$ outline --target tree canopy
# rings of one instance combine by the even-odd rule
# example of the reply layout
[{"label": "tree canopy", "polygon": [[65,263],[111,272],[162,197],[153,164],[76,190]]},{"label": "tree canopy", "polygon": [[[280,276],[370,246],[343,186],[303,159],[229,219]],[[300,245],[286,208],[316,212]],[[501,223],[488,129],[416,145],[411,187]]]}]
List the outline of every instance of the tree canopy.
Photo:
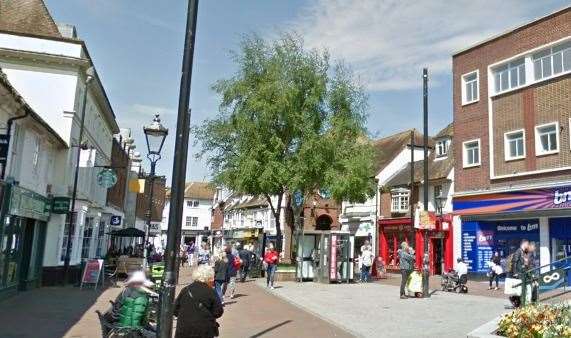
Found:
[{"label": "tree canopy", "polygon": [[[271,42],[254,35],[245,37],[240,44],[240,50],[233,55],[238,68],[233,77],[217,81],[212,88],[221,98],[219,115],[195,128],[196,137],[201,146],[199,157],[206,157],[208,166],[212,171],[215,183],[223,185],[236,192],[267,197],[276,218],[276,225],[279,230],[279,214],[282,197],[298,191],[306,196],[320,189],[327,190],[336,201],[364,202],[374,191],[374,183],[369,177],[374,174],[372,165],[373,153],[365,128],[367,105],[367,96],[349,69],[339,62],[332,66],[327,51],[305,50],[302,39],[293,35],[285,35]],[[271,205],[270,196],[278,196],[278,205]]]}]

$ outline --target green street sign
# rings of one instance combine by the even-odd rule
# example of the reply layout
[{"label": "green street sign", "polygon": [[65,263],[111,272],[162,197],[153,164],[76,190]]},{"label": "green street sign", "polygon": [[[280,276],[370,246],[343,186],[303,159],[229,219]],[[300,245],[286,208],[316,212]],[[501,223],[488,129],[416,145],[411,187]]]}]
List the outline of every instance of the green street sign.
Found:
[{"label": "green street sign", "polygon": [[110,188],[114,186],[117,182],[117,176],[115,172],[111,169],[103,169],[102,171],[98,173],[97,177],[97,181],[99,185],[106,188]]},{"label": "green street sign", "polygon": [[53,197],[52,202],[52,213],[57,214],[66,214],[69,212],[70,204],[70,198],[68,197]]}]

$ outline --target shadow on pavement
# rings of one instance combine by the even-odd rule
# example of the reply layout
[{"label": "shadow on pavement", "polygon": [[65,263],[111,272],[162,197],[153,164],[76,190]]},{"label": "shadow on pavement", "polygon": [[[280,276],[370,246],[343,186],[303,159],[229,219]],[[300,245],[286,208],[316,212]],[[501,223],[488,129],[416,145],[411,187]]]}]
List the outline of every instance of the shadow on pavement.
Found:
[{"label": "shadow on pavement", "polygon": [[235,298],[247,297],[249,295],[239,293],[237,294],[235,294],[234,297]]},{"label": "shadow on pavement", "polygon": [[[86,316],[92,316],[96,320],[97,316],[92,309],[102,295],[110,290],[119,290],[114,288],[100,290],[86,289],[81,290],[76,287],[46,287],[24,292],[0,302],[0,327],[2,332],[0,336],[7,338],[63,337]],[[108,302],[101,300],[101,306],[111,306]],[[93,336],[100,335],[98,331]],[[95,326],[99,331],[99,325]]]},{"label": "shadow on pavement", "polygon": [[256,338],[260,337],[265,334],[278,328],[292,322],[292,320],[287,320],[280,323],[270,327],[269,328],[262,331],[251,336],[249,337],[252,338]]}]

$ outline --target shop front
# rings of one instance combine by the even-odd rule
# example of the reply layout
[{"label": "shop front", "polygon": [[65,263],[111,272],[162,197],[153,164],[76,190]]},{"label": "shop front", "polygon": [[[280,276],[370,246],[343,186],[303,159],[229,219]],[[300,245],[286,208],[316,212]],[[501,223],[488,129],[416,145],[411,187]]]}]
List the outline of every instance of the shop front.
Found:
[{"label": "shop front", "polygon": [[46,223],[49,218],[51,205],[48,198],[29,190],[13,185],[1,184],[2,204],[2,214],[0,226],[0,298],[21,291],[40,286],[44,248],[46,237]]},{"label": "shop front", "polygon": [[416,264],[417,269],[421,268],[423,252],[424,252],[424,236],[428,236],[429,242],[429,261],[431,274],[440,274],[453,268],[453,247],[452,224],[450,215],[444,215],[436,218],[435,228],[427,231],[423,230],[415,229],[410,218],[403,218],[383,219],[379,220],[379,254],[385,263],[388,270],[396,271],[400,269],[398,254],[398,250],[402,242],[406,242],[411,247],[415,250]]},{"label": "shop front", "polygon": [[493,252],[498,251],[503,258],[513,253],[524,239],[535,243],[536,249],[535,255],[536,261],[536,266],[545,266],[554,261],[565,258],[571,257],[571,220],[569,216],[571,212],[571,184],[553,187],[454,197],[454,212],[461,217],[462,256],[467,261],[470,271],[478,273],[487,273],[487,264]]}]

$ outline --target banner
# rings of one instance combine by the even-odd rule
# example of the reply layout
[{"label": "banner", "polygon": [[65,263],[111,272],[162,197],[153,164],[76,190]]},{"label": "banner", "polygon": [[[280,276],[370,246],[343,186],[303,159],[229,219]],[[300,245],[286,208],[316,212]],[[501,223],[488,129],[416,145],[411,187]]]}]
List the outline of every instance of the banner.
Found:
[{"label": "banner", "polygon": [[468,196],[454,197],[453,204],[454,213],[461,215],[484,214],[521,211],[544,210],[560,209],[571,208],[571,185],[558,187],[506,192]]}]

